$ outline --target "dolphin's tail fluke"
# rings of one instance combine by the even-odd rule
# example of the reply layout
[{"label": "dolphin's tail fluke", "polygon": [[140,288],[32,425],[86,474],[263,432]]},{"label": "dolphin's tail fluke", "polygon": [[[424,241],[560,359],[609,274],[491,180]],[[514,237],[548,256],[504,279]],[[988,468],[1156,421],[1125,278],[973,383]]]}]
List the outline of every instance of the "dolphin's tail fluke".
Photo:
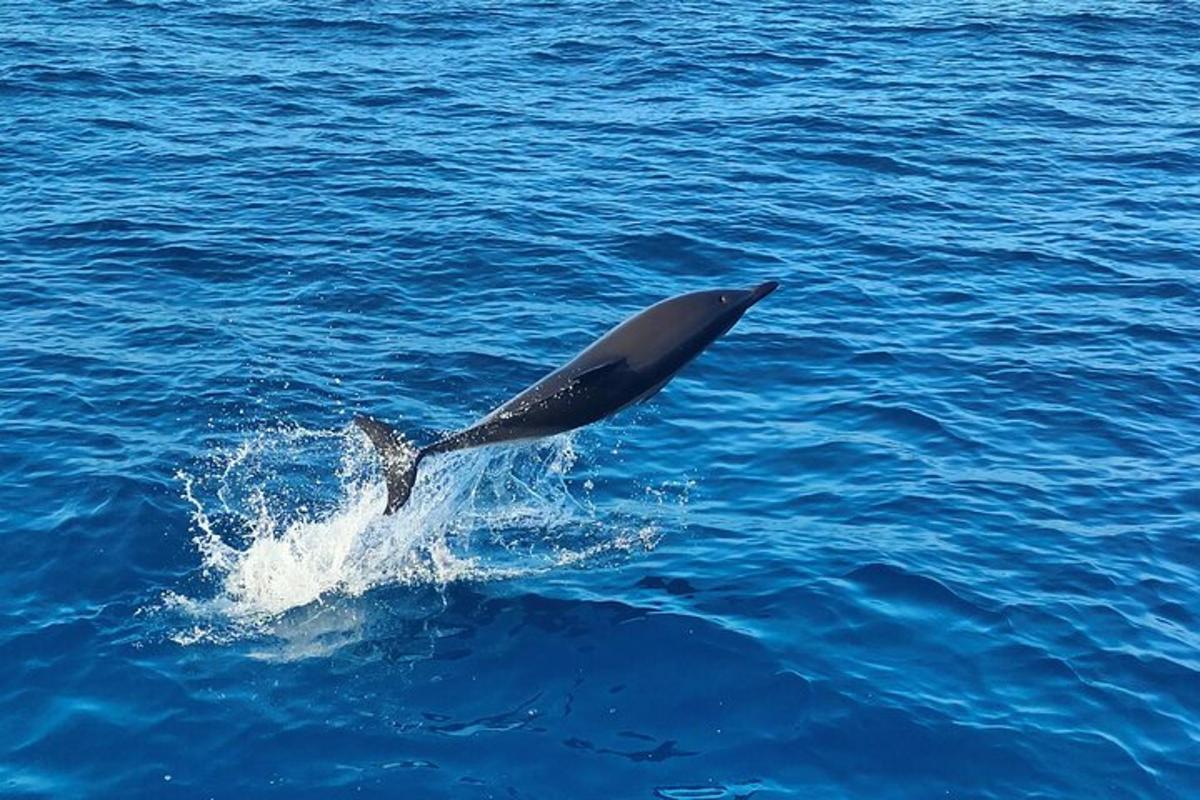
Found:
[{"label": "dolphin's tail fluke", "polygon": [[392,514],[404,505],[409,499],[416,477],[418,465],[425,453],[408,442],[391,426],[369,417],[360,415],[354,418],[354,423],[365,432],[378,453],[385,474],[388,494],[385,514]]}]

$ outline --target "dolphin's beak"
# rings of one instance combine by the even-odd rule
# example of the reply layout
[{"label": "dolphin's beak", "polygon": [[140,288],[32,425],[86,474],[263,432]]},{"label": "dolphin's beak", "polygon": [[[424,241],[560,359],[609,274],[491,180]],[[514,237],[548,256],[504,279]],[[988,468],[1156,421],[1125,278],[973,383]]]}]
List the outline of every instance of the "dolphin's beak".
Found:
[{"label": "dolphin's beak", "polygon": [[767,281],[750,291],[746,304],[747,308],[764,298],[778,288],[779,283],[775,281]]}]

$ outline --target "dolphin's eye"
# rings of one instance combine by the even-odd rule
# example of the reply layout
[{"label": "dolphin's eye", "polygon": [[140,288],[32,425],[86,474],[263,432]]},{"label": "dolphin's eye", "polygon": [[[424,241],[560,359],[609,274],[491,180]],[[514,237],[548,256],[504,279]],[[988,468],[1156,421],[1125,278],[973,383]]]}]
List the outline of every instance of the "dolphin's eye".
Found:
[{"label": "dolphin's eye", "polygon": [[727,296],[723,295],[721,295],[719,299],[722,304],[727,304],[728,300]]}]

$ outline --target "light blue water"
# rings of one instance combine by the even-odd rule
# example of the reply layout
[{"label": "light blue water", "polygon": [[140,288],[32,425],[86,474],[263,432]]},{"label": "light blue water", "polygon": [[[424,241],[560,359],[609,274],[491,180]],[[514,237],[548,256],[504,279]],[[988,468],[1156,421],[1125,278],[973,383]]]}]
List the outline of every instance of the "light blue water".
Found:
[{"label": "light blue water", "polygon": [[[805,798],[1200,797],[1200,58],[1196,3],[757,4],[49,3],[12,0],[0,6],[0,794],[6,797]],[[417,435],[464,425],[554,367],[626,315],[673,293],[773,279],[784,284],[650,404],[563,440],[434,460],[406,513],[386,520],[375,460],[348,420],[367,411]]]}]

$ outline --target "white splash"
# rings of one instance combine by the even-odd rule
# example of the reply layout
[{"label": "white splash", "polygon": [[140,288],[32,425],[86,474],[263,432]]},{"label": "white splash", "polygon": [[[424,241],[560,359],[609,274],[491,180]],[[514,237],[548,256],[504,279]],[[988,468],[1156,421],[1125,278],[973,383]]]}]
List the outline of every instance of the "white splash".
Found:
[{"label": "white splash", "polygon": [[336,596],[358,596],[375,587],[390,585],[441,585],[460,580],[489,580],[584,564],[606,556],[653,548],[660,536],[656,523],[627,518],[602,519],[590,500],[592,479],[572,477],[579,459],[570,435],[521,446],[487,448],[434,457],[424,461],[409,502],[394,515],[383,516],[387,495],[373,451],[357,430],[319,431],[293,428],[262,432],[231,451],[218,453],[199,475],[180,473],[184,497],[193,508],[194,539],[211,596],[196,598],[173,592],[164,597],[164,607],[184,613],[187,623],[170,637],[181,644],[226,639],[263,631],[285,613]]}]

